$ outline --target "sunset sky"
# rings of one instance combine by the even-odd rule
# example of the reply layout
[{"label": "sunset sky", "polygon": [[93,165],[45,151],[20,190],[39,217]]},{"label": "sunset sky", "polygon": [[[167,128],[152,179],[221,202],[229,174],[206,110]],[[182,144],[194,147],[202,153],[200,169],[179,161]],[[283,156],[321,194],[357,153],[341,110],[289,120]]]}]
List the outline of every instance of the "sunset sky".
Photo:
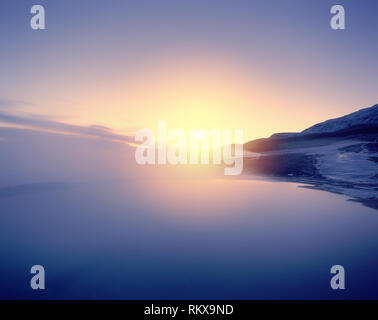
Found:
[{"label": "sunset sky", "polygon": [[[143,127],[155,129],[159,120],[166,120],[171,128],[243,128],[245,141],[270,135],[276,132],[300,131],[311,125],[329,118],[340,116],[377,103],[378,61],[378,2],[374,0],[359,1],[247,0],[188,0],[130,1],[118,0],[44,1],[0,0],[0,112],[20,116],[30,116],[78,125],[104,125],[128,135]],[[47,30],[35,31],[30,28],[30,7],[35,4],[45,5]],[[346,30],[333,31],[330,27],[330,7],[335,4],[343,4],[346,11]]]}]

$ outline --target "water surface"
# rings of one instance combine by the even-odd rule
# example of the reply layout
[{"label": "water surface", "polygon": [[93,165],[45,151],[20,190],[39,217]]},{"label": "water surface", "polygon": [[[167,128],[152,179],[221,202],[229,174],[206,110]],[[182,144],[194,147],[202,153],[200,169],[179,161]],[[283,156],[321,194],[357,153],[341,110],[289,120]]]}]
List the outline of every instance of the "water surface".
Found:
[{"label": "water surface", "polygon": [[[29,192],[0,198],[1,258],[0,278],[2,298],[129,299],[213,299],[330,298],[378,298],[378,216],[377,211],[349,201],[343,196],[316,190],[298,188],[298,184],[256,180],[195,179],[146,179],[142,181],[133,181],[76,185],[69,188],[52,188],[47,192]],[[342,264],[346,270],[346,291],[333,291],[330,287],[330,267],[336,264]],[[30,266],[42,264],[46,270],[46,291],[34,291],[30,289]]]}]

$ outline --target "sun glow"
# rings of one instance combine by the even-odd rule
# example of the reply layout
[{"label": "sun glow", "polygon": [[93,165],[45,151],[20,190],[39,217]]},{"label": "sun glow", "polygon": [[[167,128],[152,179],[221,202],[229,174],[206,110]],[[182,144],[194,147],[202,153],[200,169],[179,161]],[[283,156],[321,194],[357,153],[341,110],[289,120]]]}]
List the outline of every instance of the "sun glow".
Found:
[{"label": "sun glow", "polygon": [[76,104],[79,108],[69,110],[71,121],[80,124],[96,124],[105,125],[120,131],[135,132],[141,128],[148,128],[156,131],[158,120],[166,120],[170,127],[184,130],[188,132],[192,129],[242,129],[244,133],[244,142],[252,139],[266,136],[276,131],[272,128],[283,124],[279,114],[272,114],[273,110],[270,106],[278,106],[279,102],[272,100],[276,97],[271,94],[271,88],[264,88],[262,82],[258,80],[258,74],[254,73],[237,63],[237,59],[230,57],[187,55],[178,54],[144,63],[122,75],[113,76],[109,82],[99,79],[95,91],[92,84],[88,82],[88,90],[81,90],[75,97]]},{"label": "sun glow", "polygon": [[[92,116],[97,119],[101,119],[104,124],[119,129],[127,129],[127,127],[156,129],[157,120],[165,120],[173,128],[183,129],[187,132],[192,129],[203,129],[210,130],[214,128],[240,128],[240,111],[252,100],[245,78],[243,81],[241,71],[227,64],[224,60],[208,59],[179,58],[168,60],[147,64],[141,69],[129,75],[111,88],[100,88],[89,96],[82,97],[86,105],[92,105],[90,113],[81,116],[88,122],[88,116]],[[104,101],[109,108],[104,108],[103,104],[99,105],[99,101]]]}]

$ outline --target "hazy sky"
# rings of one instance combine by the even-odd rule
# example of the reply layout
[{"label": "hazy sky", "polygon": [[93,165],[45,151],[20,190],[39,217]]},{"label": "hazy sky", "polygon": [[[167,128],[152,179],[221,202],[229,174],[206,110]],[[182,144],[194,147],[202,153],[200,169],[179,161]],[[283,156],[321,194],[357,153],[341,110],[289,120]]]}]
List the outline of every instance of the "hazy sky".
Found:
[{"label": "hazy sky", "polygon": [[[167,120],[170,128],[242,128],[245,133],[245,140],[267,136],[275,132],[302,130],[315,123],[351,112],[377,103],[378,66],[378,1],[294,0],[149,0],[74,0],[25,1],[19,0],[0,0],[0,109],[4,112],[20,115],[31,114],[77,125],[105,125],[128,133],[142,127],[155,128],[158,120]],[[30,28],[30,7],[35,4],[45,5],[47,30],[35,31]],[[333,31],[330,27],[330,7],[335,4],[343,4],[346,11],[346,30]]]}]

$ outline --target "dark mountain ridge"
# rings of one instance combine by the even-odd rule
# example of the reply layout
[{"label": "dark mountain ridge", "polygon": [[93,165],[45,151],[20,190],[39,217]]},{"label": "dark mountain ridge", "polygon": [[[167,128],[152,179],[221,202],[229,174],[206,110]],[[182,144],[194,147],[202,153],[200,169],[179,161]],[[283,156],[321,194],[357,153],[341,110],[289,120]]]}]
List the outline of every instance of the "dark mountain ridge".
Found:
[{"label": "dark mountain ridge", "polygon": [[244,173],[247,174],[268,176],[287,181],[299,182],[307,185],[306,187],[348,195],[354,200],[372,208],[378,209],[378,104],[372,107],[363,109],[345,116],[320,123],[298,133],[277,133],[268,138],[259,139],[248,142],[243,145],[244,153]]},{"label": "dark mountain ridge", "polygon": [[250,141],[244,144],[244,150],[252,152],[262,152],[278,150],[282,150],[288,148],[302,147],[306,144],[317,145],[327,144],[331,141],[339,141],[347,139],[362,139],[365,141],[376,141],[378,138],[378,104],[369,108],[365,108],[345,116],[319,123],[298,133],[277,133],[268,138],[263,138]]}]

